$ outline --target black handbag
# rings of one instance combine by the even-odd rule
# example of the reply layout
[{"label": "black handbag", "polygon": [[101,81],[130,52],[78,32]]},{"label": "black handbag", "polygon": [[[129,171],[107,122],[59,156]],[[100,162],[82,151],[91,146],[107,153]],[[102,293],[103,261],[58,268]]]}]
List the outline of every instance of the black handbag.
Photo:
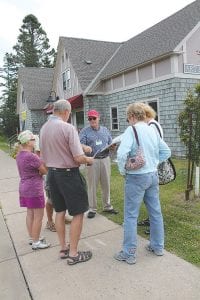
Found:
[{"label": "black handbag", "polygon": [[159,185],[164,185],[169,183],[176,179],[176,172],[175,167],[171,159],[172,158],[170,158],[165,161],[161,163],[158,165],[158,169]]}]

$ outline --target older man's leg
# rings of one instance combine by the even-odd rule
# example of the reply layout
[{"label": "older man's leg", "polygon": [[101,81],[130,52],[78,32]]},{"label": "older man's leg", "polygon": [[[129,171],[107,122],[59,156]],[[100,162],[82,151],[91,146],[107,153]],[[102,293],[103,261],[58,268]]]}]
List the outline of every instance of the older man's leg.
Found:
[{"label": "older man's leg", "polygon": [[66,249],[65,232],[65,213],[67,212],[63,211],[61,212],[56,212],[55,222],[56,230],[58,235],[59,241],[61,248],[61,250],[65,250]]},{"label": "older man's leg", "polygon": [[70,251],[69,255],[72,256],[72,257],[77,255],[78,241],[79,243],[80,236],[82,231],[83,219],[84,214],[78,214],[73,217],[70,228]]}]

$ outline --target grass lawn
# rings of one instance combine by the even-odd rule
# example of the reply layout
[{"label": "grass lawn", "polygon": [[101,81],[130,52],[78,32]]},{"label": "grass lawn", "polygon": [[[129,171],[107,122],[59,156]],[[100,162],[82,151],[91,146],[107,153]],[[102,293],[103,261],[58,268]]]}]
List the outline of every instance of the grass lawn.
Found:
[{"label": "grass lawn", "polygon": [[[189,201],[185,201],[186,176],[187,174],[187,162],[184,160],[173,160],[173,161],[176,167],[177,177],[175,181],[167,185],[160,187],[160,197],[164,219],[165,233],[165,249],[200,267],[200,199]],[[111,187],[111,200],[115,209],[119,210],[119,215],[106,215],[109,219],[119,224],[123,224],[123,190],[124,182],[123,178],[119,173],[116,164],[112,164]],[[143,204],[141,207],[139,219],[143,219],[147,217],[146,207]],[[144,233],[145,229],[143,226],[138,228],[138,234],[148,239],[148,236]],[[100,200],[101,195],[99,190],[98,197],[99,198],[98,205],[99,205],[98,209],[101,214],[102,208],[102,203]]]},{"label": "grass lawn", "polygon": [[0,148],[1,150],[6,152],[9,153],[9,146],[5,137],[1,136],[0,137]]}]

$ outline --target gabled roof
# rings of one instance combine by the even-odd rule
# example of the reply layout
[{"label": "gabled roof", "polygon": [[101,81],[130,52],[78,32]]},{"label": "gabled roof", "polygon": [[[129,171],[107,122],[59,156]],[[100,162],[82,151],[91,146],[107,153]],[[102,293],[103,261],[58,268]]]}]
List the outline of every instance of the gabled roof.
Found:
[{"label": "gabled roof", "polygon": [[112,59],[107,66],[100,75],[100,79],[106,78],[118,73],[122,71],[144,63],[156,58],[164,55],[173,51],[176,47],[200,21],[200,0],[192,2],[192,3],[176,13],[167,18],[141,33],[124,43],[116,54]]},{"label": "gabled roof", "polygon": [[86,89],[91,82],[97,75],[99,72],[105,65],[122,43],[118,43],[110,42],[100,41],[67,37],[60,37],[60,41],[64,46],[71,63],[76,73],[81,87],[83,91]]},{"label": "gabled roof", "polygon": [[24,92],[24,96],[26,100],[27,105],[29,109],[41,109],[47,104],[47,100],[50,94],[52,87],[53,76],[54,70],[53,68],[42,68],[30,67],[26,67],[24,68],[20,68],[18,72],[18,83],[20,83],[23,87]]}]

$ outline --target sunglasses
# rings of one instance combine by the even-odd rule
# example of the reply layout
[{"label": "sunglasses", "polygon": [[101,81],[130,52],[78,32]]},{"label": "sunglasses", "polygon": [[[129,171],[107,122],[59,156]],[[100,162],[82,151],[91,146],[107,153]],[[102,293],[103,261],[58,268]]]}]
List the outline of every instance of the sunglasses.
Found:
[{"label": "sunglasses", "polygon": [[35,141],[35,139],[31,139],[30,141]]},{"label": "sunglasses", "polygon": [[96,120],[98,118],[96,117],[88,117],[88,121]]}]

